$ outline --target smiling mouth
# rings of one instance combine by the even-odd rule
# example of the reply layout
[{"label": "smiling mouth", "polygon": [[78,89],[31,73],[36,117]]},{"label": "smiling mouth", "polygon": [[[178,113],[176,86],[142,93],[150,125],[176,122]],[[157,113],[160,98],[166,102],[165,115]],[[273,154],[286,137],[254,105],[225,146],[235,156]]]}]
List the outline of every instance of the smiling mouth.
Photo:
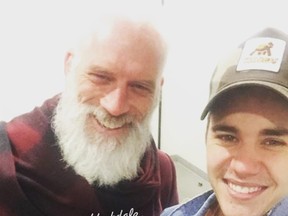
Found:
[{"label": "smiling mouth", "polygon": [[228,185],[230,189],[237,193],[244,194],[250,194],[259,192],[263,190],[263,187],[257,186],[252,186],[254,187],[248,186],[250,187],[246,186],[243,186],[234,184],[230,182],[229,181]]},{"label": "smiling mouth", "polygon": [[94,120],[98,123],[98,125],[102,127],[103,128],[111,130],[116,130],[118,129],[131,127],[132,123],[130,122],[124,121],[118,120],[120,121],[109,119],[106,118],[106,119],[99,120],[96,116],[93,115]]},{"label": "smiling mouth", "polygon": [[118,129],[123,127],[125,125],[123,124],[116,124],[109,122],[100,122],[98,119],[97,121],[99,124],[100,125],[105,128],[110,129]]}]

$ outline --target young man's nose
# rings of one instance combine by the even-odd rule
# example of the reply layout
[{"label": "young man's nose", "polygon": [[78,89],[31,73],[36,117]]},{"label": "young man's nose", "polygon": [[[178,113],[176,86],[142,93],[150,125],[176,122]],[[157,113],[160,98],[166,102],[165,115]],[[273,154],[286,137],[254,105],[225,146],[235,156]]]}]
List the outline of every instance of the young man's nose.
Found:
[{"label": "young man's nose", "polygon": [[243,146],[239,148],[233,157],[230,166],[234,171],[238,173],[238,175],[248,176],[251,175],[255,175],[260,172],[261,166],[261,162],[259,158],[259,154],[257,151],[257,149],[252,148],[254,147],[248,148]]}]

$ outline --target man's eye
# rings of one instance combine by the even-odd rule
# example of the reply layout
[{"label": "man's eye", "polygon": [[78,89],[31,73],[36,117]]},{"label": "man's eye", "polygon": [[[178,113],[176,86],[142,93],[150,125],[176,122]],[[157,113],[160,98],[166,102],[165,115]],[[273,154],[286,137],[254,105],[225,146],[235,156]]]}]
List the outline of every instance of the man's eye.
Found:
[{"label": "man's eye", "polygon": [[142,85],[138,84],[133,84],[132,87],[140,90],[148,90],[148,88]]},{"label": "man's eye", "polygon": [[269,146],[273,147],[271,146],[283,146],[288,144],[286,142],[282,140],[272,139],[266,139],[263,141],[263,145]]},{"label": "man's eye", "polygon": [[91,72],[90,74],[89,72],[89,76],[92,81],[97,83],[100,84],[104,84],[108,83],[114,79],[110,76],[106,74],[100,73]]},{"label": "man's eye", "polygon": [[150,87],[146,85],[139,83],[141,84],[137,83],[133,83],[135,84],[131,84],[130,87],[134,89],[136,92],[145,93],[152,93],[152,91]]},{"label": "man's eye", "polygon": [[235,136],[231,135],[226,135],[220,134],[222,135],[218,135],[217,138],[221,140],[223,142],[228,143],[228,142],[232,143],[233,141],[233,143],[237,141],[237,138]]},{"label": "man's eye", "polygon": [[98,79],[109,81],[112,79],[108,76],[100,74],[93,74],[94,77]]}]

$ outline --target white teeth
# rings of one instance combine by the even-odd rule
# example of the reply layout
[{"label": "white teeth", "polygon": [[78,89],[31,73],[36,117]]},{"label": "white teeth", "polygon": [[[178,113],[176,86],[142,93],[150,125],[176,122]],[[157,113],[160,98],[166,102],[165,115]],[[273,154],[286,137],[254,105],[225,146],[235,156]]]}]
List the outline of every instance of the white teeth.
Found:
[{"label": "white teeth", "polygon": [[99,123],[101,124],[101,125],[105,127],[110,129],[114,129],[122,127],[125,123],[121,122],[117,122],[113,121],[114,122],[105,121],[105,122],[103,121]]},{"label": "white teeth", "polygon": [[104,127],[105,127],[109,129],[115,129],[120,128],[128,124],[129,124],[129,120],[128,122],[127,120],[123,118],[121,119],[117,119],[105,118],[99,119],[98,117],[98,122]]},{"label": "white teeth", "polygon": [[261,190],[261,187],[246,187],[229,183],[229,187],[236,192],[246,194],[252,193],[257,191]]},{"label": "white teeth", "polygon": [[136,118],[131,115],[127,115],[115,116],[110,115],[108,112],[103,109],[99,109],[101,108],[94,110],[91,113],[98,122],[101,125],[106,128],[111,129],[115,129],[123,127],[127,125],[132,124],[135,119]]}]

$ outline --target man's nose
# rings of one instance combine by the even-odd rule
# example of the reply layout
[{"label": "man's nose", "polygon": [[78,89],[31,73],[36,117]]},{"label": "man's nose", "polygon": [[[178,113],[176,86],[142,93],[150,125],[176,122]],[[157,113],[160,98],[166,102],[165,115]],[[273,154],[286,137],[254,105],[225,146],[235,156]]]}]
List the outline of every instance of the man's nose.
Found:
[{"label": "man's nose", "polygon": [[128,98],[127,97],[127,92],[126,90],[121,88],[117,88],[110,92],[100,99],[100,103],[102,107],[106,109],[111,115],[115,116],[119,116],[128,112],[130,107]]},{"label": "man's nose", "polygon": [[259,154],[256,149],[252,148],[248,148],[243,146],[240,148],[239,148],[237,152],[234,156],[232,160],[230,165],[233,170],[240,175],[247,176],[252,175],[256,175],[260,172],[261,168],[261,159],[259,159]]}]

